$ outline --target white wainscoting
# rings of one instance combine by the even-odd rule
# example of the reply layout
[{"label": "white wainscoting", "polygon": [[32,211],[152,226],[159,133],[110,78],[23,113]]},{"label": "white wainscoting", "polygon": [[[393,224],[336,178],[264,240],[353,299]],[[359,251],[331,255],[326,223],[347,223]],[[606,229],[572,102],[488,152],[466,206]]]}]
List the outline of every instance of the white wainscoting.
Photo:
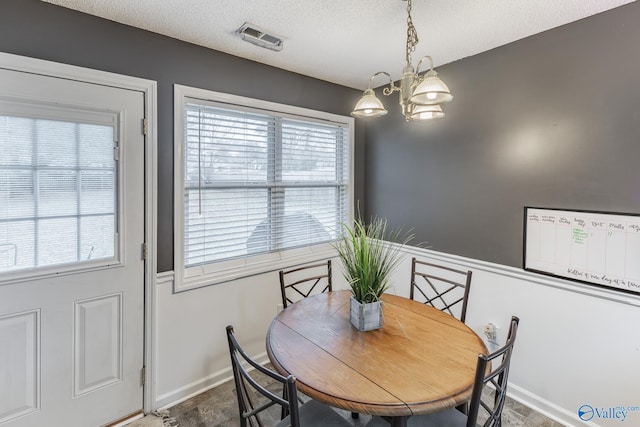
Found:
[{"label": "white wainscoting", "polygon": [[266,362],[265,339],[268,326],[277,312],[277,305],[281,303],[277,271],[234,281],[173,294],[173,273],[163,273],[158,275],[156,284],[157,318],[155,361],[154,370],[156,383],[155,409],[171,406],[218,385],[232,378],[228,345],[225,327],[230,324],[234,326],[238,339],[248,353],[261,362]]},{"label": "white wainscoting", "polygon": [[[572,426],[618,425],[619,420],[593,419],[590,423],[579,420],[577,412],[582,405],[603,408],[622,406],[640,406],[640,396],[636,384],[640,374],[640,333],[636,330],[640,319],[640,296],[632,295],[532,273],[520,269],[423,249],[407,248],[407,257],[396,273],[394,279],[396,293],[407,296],[410,288],[410,262],[412,256],[438,263],[473,271],[466,323],[481,336],[485,325],[490,322],[498,326],[498,342],[504,342],[510,317],[516,314],[521,320],[511,366],[508,396],[561,423]],[[640,425],[640,412],[630,413],[627,420]]]},{"label": "white wainscoting", "polygon": [[[640,296],[616,292],[526,272],[520,269],[423,249],[406,248],[407,256],[394,275],[392,293],[409,296],[411,256],[473,270],[473,277],[466,323],[480,335],[486,323],[491,322],[498,326],[498,340],[503,342],[510,316],[517,315],[522,320],[512,362],[509,395],[516,400],[566,425],[575,426],[614,425],[595,419],[588,423],[578,419],[577,410],[583,405],[602,408],[621,406],[640,406],[637,381],[640,376],[640,333],[636,330],[640,319]],[[171,406],[231,378],[230,365],[225,330],[226,324],[233,324],[240,341],[250,354],[265,360],[265,334],[281,300],[277,271],[178,294],[173,293],[173,273],[159,273],[156,284],[157,342],[154,367],[157,389],[154,400],[156,408]],[[340,273],[340,262],[336,259],[334,271],[334,289],[347,287]],[[640,423],[640,412],[629,412],[626,424]]]}]

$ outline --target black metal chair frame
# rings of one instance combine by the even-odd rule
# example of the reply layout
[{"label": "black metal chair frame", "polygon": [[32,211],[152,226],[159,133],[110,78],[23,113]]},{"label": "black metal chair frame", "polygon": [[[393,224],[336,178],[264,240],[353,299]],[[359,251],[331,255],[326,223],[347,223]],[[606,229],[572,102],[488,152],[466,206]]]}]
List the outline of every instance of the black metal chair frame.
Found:
[{"label": "black metal chair frame", "polygon": [[[318,293],[327,292],[332,292],[332,272],[331,259],[326,262],[308,265],[289,270],[281,270],[279,274],[283,307],[284,308],[293,303],[294,301],[287,297],[287,290],[291,290],[297,292],[301,297],[305,298],[312,294],[314,290]],[[325,266],[327,267],[327,273],[304,278],[295,281],[291,283],[286,283],[286,276],[294,273]],[[299,289],[298,290],[299,285],[310,282],[314,282],[306,292],[306,293]],[[323,279],[327,279],[327,283],[322,289],[322,283]]]},{"label": "black metal chair frame", "polygon": [[[471,399],[468,405],[467,411],[459,411],[466,415],[458,414],[459,407],[446,412],[412,417],[409,421],[409,425],[436,427],[440,425],[464,425],[468,427],[476,427],[481,408],[489,415],[481,427],[501,427],[502,423],[501,417],[503,408],[506,401],[508,380],[511,358],[516,338],[519,321],[518,317],[512,316],[507,339],[505,345],[493,353],[486,355],[480,354],[478,357]],[[483,388],[490,383],[494,389],[493,403],[487,403],[482,400]],[[374,417],[367,426],[381,426],[380,418],[390,421],[387,417]],[[498,366],[491,371],[492,362],[499,362]]]},{"label": "black metal chair frame", "polygon": [[[425,299],[424,303],[455,316],[451,308],[462,302],[462,305],[459,321],[465,322],[466,316],[468,297],[471,285],[472,271],[466,271],[458,270],[448,267],[418,260],[414,257],[412,261],[410,299],[414,300],[415,292],[415,288]],[[464,276],[465,280],[459,282],[437,275],[420,271],[418,266],[425,266],[436,269],[444,270]],[[445,297],[454,295],[449,293],[459,288],[463,288],[463,296],[452,302],[447,302]],[[416,280],[417,277],[421,277],[436,295],[428,297],[427,293]],[[451,286],[446,289],[440,290],[437,285],[446,284]],[[436,306],[435,301],[439,301],[445,306],[441,307]]]},{"label": "black metal chair frame", "polygon": [[[280,270],[279,275],[283,308],[286,308],[291,302],[291,305],[294,301],[287,297],[287,289],[291,289],[304,298],[305,298],[312,294],[316,287],[320,288],[322,285],[320,284],[323,279],[327,280],[326,285],[316,293],[331,292],[332,290],[332,264],[330,259],[325,262],[307,265],[289,270]],[[295,273],[307,270],[316,269],[326,265],[327,269],[327,273],[308,277],[300,279],[288,284],[286,282],[286,276]],[[313,282],[313,283],[306,293],[296,287],[297,286],[308,282]],[[359,414],[352,411],[351,415],[353,419],[359,418]]]},{"label": "black metal chair frame", "polygon": [[[247,355],[236,340],[232,326],[227,326],[226,330],[229,345],[240,416],[240,427],[252,426],[264,426],[257,414],[277,404],[282,407],[282,418],[290,414],[291,427],[300,427],[298,401],[295,377],[291,375],[287,377],[278,374],[257,363]],[[260,372],[283,384],[283,397],[270,391],[256,381],[242,363],[242,360]],[[267,402],[259,406],[255,405],[249,392],[251,388],[267,398]]]},{"label": "black metal chair frame", "polygon": [[[499,427],[502,425],[501,420],[502,410],[506,400],[510,363],[519,324],[519,318],[514,315],[511,319],[507,340],[504,346],[490,355],[479,355],[477,364],[476,373],[472,395],[469,405],[467,423],[467,427],[476,427],[480,409],[483,408],[489,415],[488,419],[483,423],[483,427]],[[490,383],[495,389],[495,393],[492,407],[481,399],[484,386]],[[491,367],[491,364],[501,357],[500,363],[497,367],[486,374],[487,367]]]}]

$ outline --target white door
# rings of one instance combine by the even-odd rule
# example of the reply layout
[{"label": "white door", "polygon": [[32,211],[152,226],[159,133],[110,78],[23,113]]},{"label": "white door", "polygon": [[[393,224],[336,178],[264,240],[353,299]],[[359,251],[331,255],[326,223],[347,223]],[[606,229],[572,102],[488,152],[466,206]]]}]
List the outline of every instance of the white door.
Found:
[{"label": "white door", "polygon": [[141,371],[143,363],[144,264],[141,248],[144,238],[144,96],[141,92],[0,68],[0,427],[101,426],[142,410],[143,394]]}]

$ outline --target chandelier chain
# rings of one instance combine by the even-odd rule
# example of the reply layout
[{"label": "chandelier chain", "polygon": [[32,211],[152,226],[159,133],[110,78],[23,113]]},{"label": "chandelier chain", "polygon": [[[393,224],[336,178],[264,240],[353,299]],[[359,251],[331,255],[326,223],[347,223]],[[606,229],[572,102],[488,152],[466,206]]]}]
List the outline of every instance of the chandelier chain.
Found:
[{"label": "chandelier chain", "polygon": [[406,61],[407,65],[411,65],[411,55],[414,51],[419,41],[417,31],[412,21],[411,12],[411,0],[407,0],[407,11],[408,15],[407,20],[407,32],[406,55]]}]

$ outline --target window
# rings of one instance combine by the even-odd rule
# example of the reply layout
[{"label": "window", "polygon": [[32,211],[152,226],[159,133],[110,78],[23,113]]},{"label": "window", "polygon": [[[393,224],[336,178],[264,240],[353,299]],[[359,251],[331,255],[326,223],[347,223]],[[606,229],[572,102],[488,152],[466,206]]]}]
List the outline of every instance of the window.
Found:
[{"label": "window", "polygon": [[351,209],[351,118],[333,115],[176,86],[180,117],[176,123],[181,143],[175,159],[181,159],[175,170],[182,176],[175,188],[182,188],[180,212],[176,207],[176,216],[183,217],[177,222],[180,238],[176,244],[180,259],[176,259],[176,269],[184,269],[185,277],[218,275],[222,271],[240,266],[250,274],[257,272],[246,268],[253,266],[264,271],[264,261],[272,262],[274,258],[300,255],[300,250],[341,238],[342,224],[349,220]]},{"label": "window", "polygon": [[116,255],[117,205],[116,181],[117,175],[117,163],[114,157],[115,115],[108,113],[81,113],[68,108],[63,108],[2,102],[0,106],[0,274],[47,269],[58,266],[114,259]]}]

